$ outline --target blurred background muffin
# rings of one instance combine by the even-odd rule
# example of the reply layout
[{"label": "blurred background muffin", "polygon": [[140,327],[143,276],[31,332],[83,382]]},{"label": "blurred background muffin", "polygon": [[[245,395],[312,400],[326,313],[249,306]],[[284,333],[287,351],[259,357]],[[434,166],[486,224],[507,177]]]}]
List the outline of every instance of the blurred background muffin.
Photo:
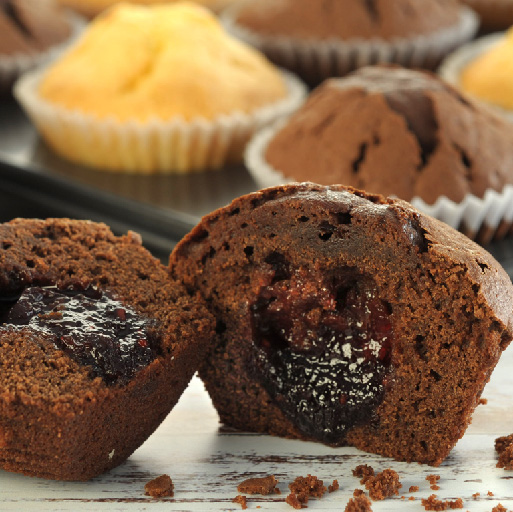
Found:
[{"label": "blurred background muffin", "polygon": [[243,148],[253,131],[296,108],[304,96],[304,87],[295,79],[285,76],[258,52],[226,34],[213,14],[196,4],[184,2],[150,7],[121,4],[105,12],[91,23],[78,43],[47,70],[22,78],[16,89],[17,96],[32,118],[44,139],[58,154],[76,162],[104,169],[138,172],[180,172],[219,167],[225,163],[242,159]]},{"label": "blurred background muffin", "polygon": [[[159,4],[175,2],[179,0],[56,0],[63,6],[68,7],[87,17],[92,18],[113,5],[123,2],[145,5]],[[213,10],[218,11],[222,9],[235,1],[236,0],[190,0]]]},{"label": "blurred background muffin", "polygon": [[358,0],[329,0],[321,2],[308,0],[247,0],[235,4],[221,15],[229,31],[260,49],[274,62],[293,71],[311,84],[316,84],[330,76],[341,76],[360,66],[384,62],[392,62],[411,67],[434,68],[446,54],[462,43],[472,38],[477,29],[477,17],[474,12],[453,0],[376,0],[369,2]]},{"label": "blurred background muffin", "polygon": [[478,15],[480,19],[480,28],[482,32],[488,32],[500,30],[503,30],[513,25],[513,0],[459,0],[464,4],[472,8]]},{"label": "blurred background muffin", "polygon": [[0,90],[5,92],[21,73],[43,61],[50,56],[52,50],[69,39],[72,33],[72,25],[68,16],[51,0],[0,0]]},{"label": "blurred background muffin", "polygon": [[344,78],[328,80],[313,92],[302,107],[283,126],[260,133],[251,142],[247,152],[247,164],[262,187],[286,181],[314,181],[321,184],[345,184],[374,193],[400,197],[484,243],[493,237],[502,237],[510,227],[513,216],[511,204],[513,188],[513,132],[507,122],[463,96],[432,74],[395,67],[376,66],[363,68]]}]

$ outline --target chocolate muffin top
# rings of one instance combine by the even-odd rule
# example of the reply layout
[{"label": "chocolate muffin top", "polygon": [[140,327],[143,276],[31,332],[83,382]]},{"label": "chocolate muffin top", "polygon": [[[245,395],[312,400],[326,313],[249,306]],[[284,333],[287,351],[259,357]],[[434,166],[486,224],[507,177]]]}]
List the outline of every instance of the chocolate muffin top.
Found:
[{"label": "chocolate muffin top", "polygon": [[71,27],[63,12],[56,6],[52,0],[0,0],[0,46],[0,55],[31,54],[48,48],[65,40],[71,34]]},{"label": "chocolate muffin top", "polygon": [[379,38],[387,40],[395,38],[429,33],[453,25],[458,19],[460,7],[456,0],[425,0],[421,2],[414,0],[329,0],[321,2],[313,2],[309,0],[252,0],[247,2],[237,10],[237,23],[255,32],[270,35],[283,35],[300,38],[328,39]]},{"label": "chocolate muffin top", "polygon": [[468,192],[482,198],[487,188],[499,191],[508,183],[513,183],[513,135],[510,125],[480,105],[471,101],[430,73],[408,70],[397,67],[376,66],[363,68],[345,78],[328,80],[314,91],[303,106],[271,140],[266,150],[265,159],[274,169],[297,181],[314,180],[322,184],[341,183],[385,195],[394,195],[406,200],[418,197],[432,205],[442,194],[459,203]]}]

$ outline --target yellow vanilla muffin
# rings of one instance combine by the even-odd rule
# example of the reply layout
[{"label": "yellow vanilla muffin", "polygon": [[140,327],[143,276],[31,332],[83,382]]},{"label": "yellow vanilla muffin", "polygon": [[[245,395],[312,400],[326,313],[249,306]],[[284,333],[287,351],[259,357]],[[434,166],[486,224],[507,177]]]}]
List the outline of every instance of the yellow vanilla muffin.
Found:
[{"label": "yellow vanilla muffin", "polygon": [[306,94],[304,85],[293,76],[280,71],[256,50],[233,38],[226,33],[213,14],[196,4],[186,2],[155,6],[136,6],[132,4],[120,4],[105,12],[93,21],[77,44],[49,68],[24,76],[16,85],[15,94],[47,143],[59,154],[72,161],[106,170],[138,172],[181,172],[218,168],[230,162],[241,161],[246,143],[255,131],[296,110]]},{"label": "yellow vanilla muffin", "polygon": [[[120,0],[57,0],[61,5],[72,8],[74,10],[88,17],[93,17],[115,4],[120,3]],[[235,0],[192,0],[196,3],[200,4],[216,11],[222,9],[234,1]],[[132,3],[146,5],[168,3],[176,2],[178,0],[124,0]]]},{"label": "yellow vanilla muffin", "polygon": [[513,28],[506,33],[505,37],[490,49],[474,59],[462,70],[459,79],[459,85],[466,92],[487,102],[498,106],[508,110],[513,110]]},{"label": "yellow vanilla muffin", "polygon": [[39,93],[46,100],[69,109],[76,109],[102,118],[113,117],[119,120],[135,119],[145,121],[153,117],[168,119],[178,116],[188,120],[197,117],[211,118],[238,110],[248,112],[286,95],[286,86],[280,73],[257,52],[227,35],[215,17],[202,8],[188,3],[145,7],[123,4],[116,6],[94,21],[78,44],[48,70],[40,84]]}]

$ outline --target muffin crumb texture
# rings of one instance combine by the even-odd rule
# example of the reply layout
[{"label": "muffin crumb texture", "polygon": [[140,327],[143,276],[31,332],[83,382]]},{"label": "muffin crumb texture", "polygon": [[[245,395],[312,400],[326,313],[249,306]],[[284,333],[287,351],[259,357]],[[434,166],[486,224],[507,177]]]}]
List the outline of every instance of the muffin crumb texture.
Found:
[{"label": "muffin crumb texture", "polygon": [[156,478],[145,484],[145,495],[150,496],[154,498],[169,497],[174,497],[174,487],[173,483],[171,479],[168,474],[164,474]]},{"label": "muffin crumb texture", "polygon": [[372,512],[371,501],[364,495],[360,495],[350,499],[345,508],[345,512]]},{"label": "muffin crumb texture", "polygon": [[382,500],[399,494],[399,489],[403,487],[400,482],[398,473],[391,469],[385,469],[385,470],[373,476],[370,476],[365,482],[365,486],[369,493],[370,498],[375,501]]},{"label": "muffin crumb texture", "polygon": [[248,508],[247,505],[247,500],[246,496],[242,495],[237,495],[236,497],[232,499],[232,503],[236,503],[241,505],[242,510],[246,510]]}]

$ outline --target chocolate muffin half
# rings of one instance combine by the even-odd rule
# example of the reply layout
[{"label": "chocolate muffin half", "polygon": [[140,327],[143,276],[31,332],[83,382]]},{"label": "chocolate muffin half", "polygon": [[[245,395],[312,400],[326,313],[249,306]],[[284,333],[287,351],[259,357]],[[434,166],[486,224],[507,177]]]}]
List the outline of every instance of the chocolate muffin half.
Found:
[{"label": "chocolate muffin half", "polygon": [[87,480],[123,462],[157,427],[173,407],[201,362],[213,333],[214,321],[198,298],[188,294],[181,284],[170,278],[165,267],[142,247],[139,236],[133,233],[116,238],[105,225],[88,222],[57,219],[44,221],[18,219],[0,226],[0,468],[33,476],[64,480]]},{"label": "chocolate muffin half", "polygon": [[267,189],[238,199],[208,216],[176,247],[170,258],[170,272],[191,291],[200,290],[217,320],[217,344],[199,372],[224,423],[242,429],[323,442],[332,445],[349,445],[402,460],[439,465],[467,428],[484,386],[501,354],[512,338],[513,286],[503,269],[486,251],[445,224],[421,214],[407,203],[339,186],[300,184]]}]

